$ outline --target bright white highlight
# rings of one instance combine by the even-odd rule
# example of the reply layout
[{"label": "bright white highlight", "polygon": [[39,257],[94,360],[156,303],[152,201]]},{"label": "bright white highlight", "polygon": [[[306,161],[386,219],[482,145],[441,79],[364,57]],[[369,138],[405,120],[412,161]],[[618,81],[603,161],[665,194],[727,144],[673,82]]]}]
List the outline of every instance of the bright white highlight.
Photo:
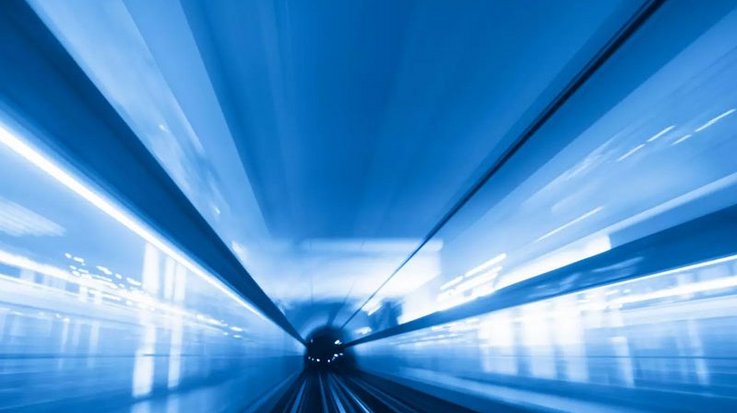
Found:
[{"label": "bright white highlight", "polygon": [[645,144],[640,144],[623,155],[618,158],[616,162],[620,162],[628,158],[637,152],[645,147]]},{"label": "bright white highlight", "polygon": [[651,137],[647,139],[647,142],[652,142],[656,140],[676,127],[674,126],[676,125],[672,125],[668,127],[667,127]]},{"label": "bright white highlight", "polygon": [[146,241],[174,259],[189,270],[231,298],[245,308],[263,319],[263,315],[226,286],[206,273],[189,259],[177,251],[165,241],[123,210],[78,180],[59,166],[16,136],[4,126],[0,124],[0,142],[14,152],[99,209],[142,238]]},{"label": "bright white highlight", "polygon": [[695,132],[700,132],[708,128],[716,123],[722,119],[730,115],[736,111],[737,111],[737,109],[733,108],[713,118],[695,130]]},{"label": "bright white highlight", "polygon": [[468,271],[463,275],[466,277],[470,277],[487,269],[501,262],[507,258],[507,253],[503,253],[496,256],[474,268]]},{"label": "bright white highlight", "polygon": [[535,242],[541,241],[562,231],[589,217],[590,217],[604,209],[600,206],[590,211],[567,223],[553,230],[538,238]]}]

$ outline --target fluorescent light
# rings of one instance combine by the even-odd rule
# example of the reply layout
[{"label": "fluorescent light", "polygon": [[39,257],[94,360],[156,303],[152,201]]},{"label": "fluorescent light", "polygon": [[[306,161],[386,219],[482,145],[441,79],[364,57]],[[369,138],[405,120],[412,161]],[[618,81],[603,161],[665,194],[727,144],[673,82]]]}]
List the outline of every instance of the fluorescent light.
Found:
[{"label": "fluorescent light", "polygon": [[645,147],[645,144],[640,144],[623,155],[618,158],[617,161],[618,162],[622,161],[633,155],[635,153]]},{"label": "fluorescent light", "polygon": [[680,143],[692,137],[692,134],[687,134],[685,135],[674,142],[673,141],[673,145],[679,144]]},{"label": "fluorescent light", "polygon": [[652,142],[663,136],[665,134],[675,128],[675,125],[670,125],[672,126],[667,127],[651,137],[647,139],[647,142]]},{"label": "fluorescent light", "polygon": [[656,299],[660,299],[680,295],[684,295],[721,289],[737,287],[737,277],[731,276],[712,280],[693,283],[667,289],[655,291],[650,293],[623,297],[614,301],[614,304],[619,305],[634,303]]},{"label": "fluorescent light", "polygon": [[704,130],[711,126],[720,120],[730,115],[736,111],[737,111],[737,109],[733,108],[713,118],[695,130],[695,132],[699,132]]}]

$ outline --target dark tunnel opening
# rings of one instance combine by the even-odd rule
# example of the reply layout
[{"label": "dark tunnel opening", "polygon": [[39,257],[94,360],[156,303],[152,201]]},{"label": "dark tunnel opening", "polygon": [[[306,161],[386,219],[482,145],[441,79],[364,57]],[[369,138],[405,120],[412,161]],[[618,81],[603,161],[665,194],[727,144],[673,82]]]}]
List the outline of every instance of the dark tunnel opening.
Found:
[{"label": "dark tunnel opening", "polygon": [[308,336],[304,359],[304,365],[306,370],[330,370],[334,371],[347,370],[355,367],[355,354],[351,349],[345,347],[345,336],[341,330],[333,327],[326,326],[317,329]]}]

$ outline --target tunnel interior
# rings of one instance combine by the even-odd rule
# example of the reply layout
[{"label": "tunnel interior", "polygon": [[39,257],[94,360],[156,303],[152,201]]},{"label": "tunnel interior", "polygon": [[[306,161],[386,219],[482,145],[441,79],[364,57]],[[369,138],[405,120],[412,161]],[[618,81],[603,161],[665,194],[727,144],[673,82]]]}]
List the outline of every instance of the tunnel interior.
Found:
[{"label": "tunnel interior", "polygon": [[325,370],[346,371],[356,367],[355,354],[351,348],[346,348],[344,344],[347,342],[345,335],[341,330],[334,327],[326,326],[317,329],[307,336],[304,357],[305,368],[309,370]]},{"label": "tunnel interior", "polygon": [[2,0],[0,12],[0,412],[225,413],[313,413],[551,411],[737,412],[737,21],[737,1],[617,0],[510,1],[332,0],[249,1],[161,0]]}]

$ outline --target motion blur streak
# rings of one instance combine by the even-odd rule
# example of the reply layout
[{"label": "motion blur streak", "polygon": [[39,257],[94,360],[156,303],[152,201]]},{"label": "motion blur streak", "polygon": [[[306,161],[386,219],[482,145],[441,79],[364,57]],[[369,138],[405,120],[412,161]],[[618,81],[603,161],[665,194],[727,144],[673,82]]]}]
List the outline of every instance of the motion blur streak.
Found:
[{"label": "motion blur streak", "polygon": [[[147,229],[5,129],[0,127],[0,142],[6,145],[0,152],[3,165],[24,176],[24,180],[3,180],[4,193],[17,196],[14,200],[32,210],[45,211],[66,230],[52,235],[47,242],[42,239],[23,241],[18,234],[10,233],[10,251],[0,250],[0,339],[4,373],[0,382],[4,394],[0,409],[53,411],[115,409],[124,407],[162,391],[178,390],[205,383],[249,384],[255,391],[229,403],[240,405],[269,390],[269,385],[284,379],[299,365],[299,345],[210,276],[175,252]],[[238,368],[257,368],[265,363],[270,367],[257,377],[243,374]],[[43,206],[49,195],[65,209]],[[78,256],[68,251],[89,250],[90,254]],[[248,340],[258,331],[259,342]],[[220,302],[212,303],[211,296],[221,296]],[[101,393],[108,397],[104,403],[98,402]],[[65,192],[60,183],[74,192]],[[77,221],[83,215],[86,222]]]},{"label": "motion blur streak", "polygon": [[177,252],[163,240],[115,205],[89,188],[58,166],[15,136],[2,125],[0,125],[0,142],[45,172],[65,186],[104,212],[124,226],[155,246],[197,275],[217,288],[256,315],[261,315],[240,297],[236,295],[229,289],[203,272],[200,268]]},{"label": "motion blur streak", "polygon": [[0,9],[0,412],[226,413],[520,412],[737,411],[737,0],[609,0],[504,1],[366,0],[213,1],[197,0],[3,0]]},{"label": "motion blur streak", "polygon": [[737,328],[737,315],[732,311],[737,301],[737,256],[732,256],[560,297],[425,329],[355,347],[362,367],[368,371],[426,388],[440,385],[455,392],[457,398],[472,396],[484,398],[491,394],[504,401],[533,408],[544,408],[552,404],[567,410],[600,410],[606,403],[626,409],[699,411],[707,403],[715,410],[732,410],[735,405],[735,336],[729,332]]}]

